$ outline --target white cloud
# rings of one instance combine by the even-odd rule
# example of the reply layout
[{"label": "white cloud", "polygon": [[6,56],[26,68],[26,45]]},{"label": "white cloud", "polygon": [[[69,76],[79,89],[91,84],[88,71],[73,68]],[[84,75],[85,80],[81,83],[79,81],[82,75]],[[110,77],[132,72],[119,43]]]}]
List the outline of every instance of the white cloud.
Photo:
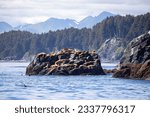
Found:
[{"label": "white cloud", "polygon": [[100,12],[105,11],[113,12],[113,13],[125,15],[123,14],[133,14],[135,15],[145,13],[149,11],[150,11],[150,0],[119,0],[121,1],[113,0],[0,0],[0,21],[5,21],[11,24],[15,25],[23,23],[35,23],[46,20],[50,17],[63,18],[70,18],[78,20],[80,20],[89,15],[98,15]]}]

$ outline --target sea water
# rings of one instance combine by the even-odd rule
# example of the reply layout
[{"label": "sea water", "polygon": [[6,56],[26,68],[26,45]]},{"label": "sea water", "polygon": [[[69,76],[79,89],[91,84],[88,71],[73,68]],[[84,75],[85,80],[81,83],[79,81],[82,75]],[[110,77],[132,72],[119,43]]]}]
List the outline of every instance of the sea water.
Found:
[{"label": "sea water", "polygon": [[[25,75],[25,71],[27,66],[29,63],[21,62],[0,62],[0,99],[3,100],[31,100],[35,99],[40,100],[77,100],[75,99],[83,100],[87,99],[88,100],[94,100],[111,99],[109,100],[116,99],[150,99],[150,81],[142,80],[133,80],[117,78],[113,78],[111,74],[107,75],[98,75],[92,76],[88,75],[84,76],[51,76],[29,76]],[[117,64],[102,64],[103,68],[109,69],[113,69],[116,65]]]}]

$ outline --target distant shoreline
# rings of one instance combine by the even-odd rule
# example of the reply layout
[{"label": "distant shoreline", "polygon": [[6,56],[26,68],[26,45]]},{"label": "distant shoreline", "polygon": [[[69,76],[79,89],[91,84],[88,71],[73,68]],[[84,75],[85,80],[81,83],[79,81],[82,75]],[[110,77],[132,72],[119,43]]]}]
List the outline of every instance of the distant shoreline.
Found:
[{"label": "distant shoreline", "polygon": [[[30,62],[32,61],[20,60],[0,60],[0,62],[27,62],[25,63]],[[105,63],[108,64],[106,63],[110,64],[108,63],[115,64],[119,64],[119,61],[111,61],[113,62],[109,61],[105,61],[101,60],[101,63]]]},{"label": "distant shoreline", "polygon": [[0,60],[0,62],[21,62],[26,63],[31,61],[21,60]]}]

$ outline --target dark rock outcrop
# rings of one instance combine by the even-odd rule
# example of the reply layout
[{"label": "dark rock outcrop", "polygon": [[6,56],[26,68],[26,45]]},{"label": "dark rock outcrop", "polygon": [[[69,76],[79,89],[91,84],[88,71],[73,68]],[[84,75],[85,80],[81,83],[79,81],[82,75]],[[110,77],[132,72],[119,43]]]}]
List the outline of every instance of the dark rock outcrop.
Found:
[{"label": "dark rock outcrop", "polygon": [[143,64],[123,64],[121,65],[119,70],[116,71],[113,75],[113,77],[123,78],[138,79],[142,79],[142,80],[146,79],[150,79],[150,60],[148,60]]},{"label": "dark rock outcrop", "polygon": [[150,79],[150,34],[149,32],[145,34],[138,37],[139,38],[132,39],[134,40],[130,42],[127,48],[124,53],[123,58],[121,60],[119,69],[112,75],[115,77],[124,78],[141,79]]},{"label": "dark rock outcrop", "polygon": [[26,69],[26,74],[29,75],[103,75],[105,74],[101,66],[100,58],[99,57],[96,53],[95,51],[90,52],[88,51],[81,51],[73,49],[62,49],[61,51],[53,53],[48,54],[44,53],[40,53],[36,55],[35,59],[30,63]]},{"label": "dark rock outcrop", "polygon": [[122,64],[133,63],[137,64],[139,63],[143,63],[150,59],[150,32],[145,34],[144,34],[132,40],[128,45],[124,52],[124,54],[120,62]]},{"label": "dark rock outcrop", "polygon": [[116,72],[117,71],[116,67],[115,69],[104,69],[104,72],[107,74],[112,74]]}]

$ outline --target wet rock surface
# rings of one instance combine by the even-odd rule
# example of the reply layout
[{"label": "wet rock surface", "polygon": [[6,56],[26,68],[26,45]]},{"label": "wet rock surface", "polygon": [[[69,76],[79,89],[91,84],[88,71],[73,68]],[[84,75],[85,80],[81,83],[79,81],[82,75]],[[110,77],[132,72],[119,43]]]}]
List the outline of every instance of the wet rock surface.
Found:
[{"label": "wet rock surface", "polygon": [[29,75],[103,75],[105,74],[101,66],[100,57],[99,59],[98,53],[97,55],[95,51],[90,52],[88,51],[83,51],[72,49],[62,49],[61,51],[57,52],[49,53],[51,54],[41,53],[37,54],[34,60],[30,63],[26,69],[26,74]]},{"label": "wet rock surface", "polygon": [[120,62],[120,66],[118,70],[113,74],[113,77],[123,78],[140,79],[150,79],[150,32],[148,33],[147,33],[138,37],[139,38],[132,39],[134,40],[130,42],[127,48],[124,53],[123,57]]},{"label": "wet rock surface", "polygon": [[121,65],[119,70],[116,71],[113,75],[113,77],[124,78],[136,79],[140,79],[145,80],[145,79],[150,80],[150,60],[148,60],[143,64],[123,64]]},{"label": "wet rock surface", "polygon": [[116,67],[115,69],[104,69],[104,72],[107,74],[112,74],[116,72],[117,71]]}]

